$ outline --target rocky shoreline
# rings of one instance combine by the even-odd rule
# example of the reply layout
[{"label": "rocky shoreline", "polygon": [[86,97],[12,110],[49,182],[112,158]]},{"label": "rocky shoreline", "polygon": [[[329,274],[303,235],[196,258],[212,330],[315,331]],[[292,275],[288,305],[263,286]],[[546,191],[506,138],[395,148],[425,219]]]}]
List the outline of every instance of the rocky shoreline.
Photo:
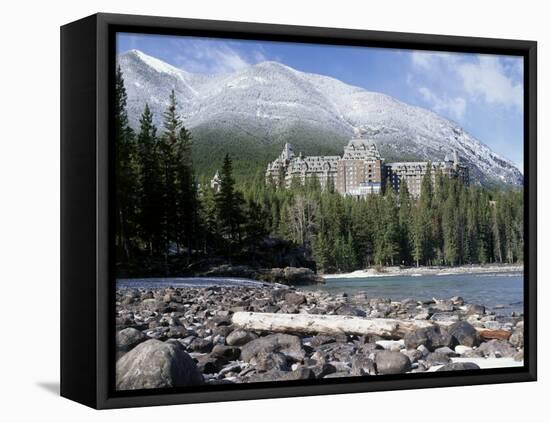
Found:
[{"label": "rocky shoreline", "polygon": [[[439,300],[421,301],[410,299],[398,301],[382,298],[370,298],[367,291],[350,296],[345,294],[333,295],[323,291],[299,291],[292,287],[266,285],[254,287],[247,286],[173,287],[148,289],[142,288],[118,288],[116,295],[116,385],[118,390],[161,388],[206,384],[223,384],[329,378],[391,374],[478,369],[497,360],[521,365],[523,358],[523,315],[500,316],[478,304],[468,304],[460,297]],[[291,315],[306,314],[312,316],[350,316],[388,321],[394,319],[424,323],[423,327],[409,331],[398,337],[392,336],[346,334],[300,333],[249,329],[241,327],[233,321],[233,315],[239,312],[272,313]]]}]

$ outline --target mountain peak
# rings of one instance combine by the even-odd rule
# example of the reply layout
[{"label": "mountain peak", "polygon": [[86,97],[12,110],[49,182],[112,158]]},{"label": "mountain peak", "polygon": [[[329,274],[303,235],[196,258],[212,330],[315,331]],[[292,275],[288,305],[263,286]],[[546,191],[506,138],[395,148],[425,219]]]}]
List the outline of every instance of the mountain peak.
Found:
[{"label": "mountain peak", "polygon": [[187,72],[169,64],[152,56],[148,55],[140,50],[132,49],[120,54],[119,58],[132,58],[139,61],[143,63],[154,70],[160,73],[164,73],[179,77],[182,77],[188,74]]},{"label": "mountain peak", "polygon": [[258,63],[253,66],[259,68],[271,69],[284,70],[288,71],[297,72],[296,70],[288,66],[278,62],[274,61],[268,61],[263,61]]}]

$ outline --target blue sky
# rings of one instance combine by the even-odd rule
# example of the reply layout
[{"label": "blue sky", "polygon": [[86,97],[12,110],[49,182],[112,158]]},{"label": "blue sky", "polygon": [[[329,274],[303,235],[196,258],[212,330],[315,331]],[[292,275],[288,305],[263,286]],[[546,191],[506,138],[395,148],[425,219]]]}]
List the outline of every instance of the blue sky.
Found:
[{"label": "blue sky", "polygon": [[328,75],[347,83],[389,95],[407,103],[429,109],[456,122],[499,154],[511,160],[523,171],[523,61],[522,57],[372,48],[220,39],[175,36],[132,34],[118,34],[117,49],[119,53],[132,49],[137,49],[182,69],[194,73],[214,74],[231,72],[267,60],[277,61],[301,71]]}]

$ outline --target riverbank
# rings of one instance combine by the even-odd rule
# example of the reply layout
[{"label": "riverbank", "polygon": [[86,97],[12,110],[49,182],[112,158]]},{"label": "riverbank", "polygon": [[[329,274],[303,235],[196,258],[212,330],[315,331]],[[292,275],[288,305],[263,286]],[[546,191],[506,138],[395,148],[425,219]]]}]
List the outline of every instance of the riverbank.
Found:
[{"label": "riverbank", "polygon": [[[523,365],[523,316],[500,316],[478,304],[469,304],[460,297],[437,300],[406,299],[399,301],[370,297],[367,292],[335,295],[322,291],[302,291],[278,285],[244,286],[222,286],[198,287],[118,288],[116,295],[117,360],[116,369],[116,389],[141,389],[204,384],[229,384],[287,380],[314,379],[439,371],[452,371]],[[335,333],[322,329],[323,316],[328,316],[335,325],[357,318],[363,329]],[[280,327],[269,323],[270,316],[280,316],[294,322],[290,327]],[[299,327],[303,317],[316,324],[317,332],[309,332],[308,325]],[[254,319],[259,317],[269,328],[254,326]]]},{"label": "riverbank", "polygon": [[360,278],[394,276],[408,276],[413,277],[435,275],[440,276],[458,274],[477,274],[500,273],[516,273],[523,272],[524,268],[523,265],[467,265],[454,267],[436,266],[402,267],[398,266],[394,266],[370,268],[347,273],[333,274],[322,274],[321,278],[328,279]]}]

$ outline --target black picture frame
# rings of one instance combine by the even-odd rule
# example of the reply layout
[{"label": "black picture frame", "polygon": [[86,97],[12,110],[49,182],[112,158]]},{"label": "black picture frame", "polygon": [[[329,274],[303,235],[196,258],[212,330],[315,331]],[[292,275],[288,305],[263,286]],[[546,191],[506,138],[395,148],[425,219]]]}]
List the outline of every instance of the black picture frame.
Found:
[{"label": "black picture frame", "polygon": [[[61,27],[61,395],[96,409],[330,394],[531,381],[537,378],[537,269],[536,265],[537,223],[536,177],[537,103],[537,44],[533,41],[526,41],[326,28],[111,14],[99,13]],[[378,376],[367,380],[362,377],[331,379],[324,383],[304,381],[211,386],[201,390],[187,388],[116,393],[113,388],[114,362],[114,290],[112,234],[113,200],[113,172],[110,112],[113,98],[114,60],[114,37],[118,31],[146,33],[347,45],[458,52],[507,54],[524,56],[524,131],[525,231],[525,358],[523,367],[472,371]]]}]

